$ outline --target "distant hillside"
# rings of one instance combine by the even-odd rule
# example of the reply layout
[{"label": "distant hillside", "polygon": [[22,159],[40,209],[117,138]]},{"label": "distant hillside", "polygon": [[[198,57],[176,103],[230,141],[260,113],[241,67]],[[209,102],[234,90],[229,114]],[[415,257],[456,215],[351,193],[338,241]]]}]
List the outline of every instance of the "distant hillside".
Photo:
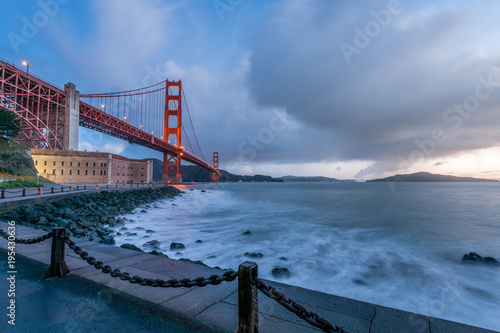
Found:
[{"label": "distant hillside", "polygon": [[[203,168],[193,165],[181,165],[181,172],[182,178],[184,182],[207,182],[211,180],[211,172]],[[225,182],[236,182],[240,181],[245,182],[283,182],[283,180],[262,175],[256,175],[252,176],[246,175],[244,176],[232,174],[224,170],[220,170],[221,176],[220,181]],[[154,158],[148,158],[147,160],[153,160],[153,181],[161,181],[163,172],[163,163],[161,160]]]},{"label": "distant hillside", "polygon": [[280,177],[283,181],[288,182],[326,182],[339,181],[338,179],[320,176],[312,176],[308,177],[302,176],[297,176],[290,175],[286,176]]},{"label": "distant hillside", "polygon": [[426,172],[417,172],[419,173],[407,174],[402,174],[384,178],[369,180],[366,182],[498,182],[495,180],[491,180],[478,178],[468,177],[458,177],[454,176],[433,174]]}]

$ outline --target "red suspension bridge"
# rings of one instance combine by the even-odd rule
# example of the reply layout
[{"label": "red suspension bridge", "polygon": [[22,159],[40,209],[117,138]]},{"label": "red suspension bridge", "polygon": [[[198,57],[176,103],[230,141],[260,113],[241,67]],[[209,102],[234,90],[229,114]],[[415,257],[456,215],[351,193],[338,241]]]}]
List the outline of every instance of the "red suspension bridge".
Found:
[{"label": "red suspension bridge", "polygon": [[[181,81],[164,81],[151,86],[133,90],[102,94],[80,94],[72,83],[66,84],[63,90],[33,75],[11,63],[0,60],[0,106],[13,111],[21,120],[21,133],[14,139],[28,148],[47,149],[78,150],[78,127],[82,126],[140,145],[159,151],[164,154],[163,169],[163,182],[181,182],[181,159],[214,172],[214,180],[218,180],[218,153],[214,152],[212,164],[206,161],[197,138],[185,96]],[[183,105],[189,120],[187,129],[183,124]],[[194,141],[189,140],[188,133],[192,133]],[[182,146],[184,139],[186,147]]]}]

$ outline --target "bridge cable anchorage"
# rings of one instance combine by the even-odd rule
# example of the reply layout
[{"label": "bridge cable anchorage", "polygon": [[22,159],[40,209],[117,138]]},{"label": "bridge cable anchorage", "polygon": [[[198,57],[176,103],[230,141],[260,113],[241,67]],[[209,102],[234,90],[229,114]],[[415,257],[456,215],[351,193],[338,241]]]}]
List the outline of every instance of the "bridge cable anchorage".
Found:
[{"label": "bridge cable anchorage", "polygon": [[198,140],[195,129],[193,125],[192,119],[190,115],[189,107],[188,106],[185,92],[182,86],[182,93],[184,101],[188,115],[194,135],[198,148],[202,157],[205,162],[206,160],[206,158],[204,156]]}]

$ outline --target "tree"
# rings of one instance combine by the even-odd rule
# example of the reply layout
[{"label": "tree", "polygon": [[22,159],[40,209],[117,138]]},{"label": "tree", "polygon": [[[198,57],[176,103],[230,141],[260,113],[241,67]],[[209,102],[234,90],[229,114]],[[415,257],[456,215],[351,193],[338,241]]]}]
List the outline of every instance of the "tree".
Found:
[{"label": "tree", "polygon": [[16,117],[15,113],[7,109],[0,107],[0,135],[7,137],[12,138],[16,137],[19,133],[21,129],[21,123],[20,119]]}]

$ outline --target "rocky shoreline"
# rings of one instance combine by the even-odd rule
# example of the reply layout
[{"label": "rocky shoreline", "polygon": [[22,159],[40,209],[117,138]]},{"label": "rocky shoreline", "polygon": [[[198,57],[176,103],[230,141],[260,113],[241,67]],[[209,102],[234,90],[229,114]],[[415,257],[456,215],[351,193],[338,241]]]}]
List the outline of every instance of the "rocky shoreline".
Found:
[{"label": "rocky shoreline", "polygon": [[173,198],[181,193],[179,189],[169,186],[140,189],[103,191],[87,193],[76,197],[69,197],[49,203],[26,205],[10,211],[0,214],[0,220],[8,221],[12,220],[19,224],[42,230],[51,231],[53,227],[65,227],[69,236],[79,237],[106,244],[115,244],[110,227],[125,223],[122,219],[117,216],[131,212],[138,207],[165,198]]}]

